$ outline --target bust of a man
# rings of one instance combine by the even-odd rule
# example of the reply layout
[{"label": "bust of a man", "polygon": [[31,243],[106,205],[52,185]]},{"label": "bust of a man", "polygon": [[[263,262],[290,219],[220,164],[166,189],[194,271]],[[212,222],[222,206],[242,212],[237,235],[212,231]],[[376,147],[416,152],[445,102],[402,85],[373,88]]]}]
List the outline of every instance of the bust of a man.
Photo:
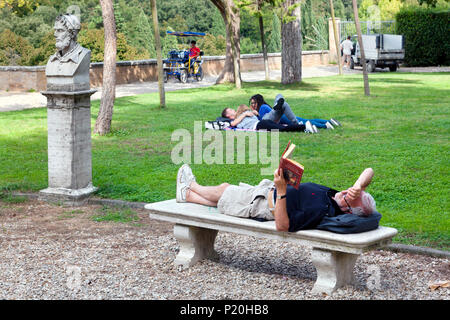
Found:
[{"label": "bust of a man", "polygon": [[57,52],[49,58],[46,68],[47,84],[47,90],[60,90],[69,91],[89,89],[90,50],[82,47],[77,41],[77,35],[81,28],[81,24],[77,16],[69,14],[62,14],[57,17],[54,25],[56,45]]}]

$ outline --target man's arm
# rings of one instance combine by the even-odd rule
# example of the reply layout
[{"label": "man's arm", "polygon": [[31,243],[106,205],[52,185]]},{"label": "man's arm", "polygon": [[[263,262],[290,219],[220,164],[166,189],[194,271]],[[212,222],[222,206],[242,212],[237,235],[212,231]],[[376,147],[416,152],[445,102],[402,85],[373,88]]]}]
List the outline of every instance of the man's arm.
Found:
[{"label": "man's arm", "polygon": [[352,187],[348,189],[348,195],[351,200],[355,199],[359,197],[361,193],[361,191],[364,191],[366,187],[370,184],[374,175],[374,170],[371,168],[366,168],[361,174],[357,180]]},{"label": "man's arm", "polygon": [[246,112],[245,112],[240,115],[234,120],[229,124],[234,127],[242,121],[245,117],[249,116],[253,116],[253,113],[248,111]]},{"label": "man's arm", "polygon": [[359,187],[363,190],[370,184],[374,175],[374,170],[371,168],[366,168],[361,174],[357,180],[354,185],[354,187]]},{"label": "man's arm", "polygon": [[[282,199],[277,199],[275,206],[274,214],[275,218],[275,223],[277,231],[289,231],[289,218],[287,213],[286,204],[286,197]],[[286,195],[287,187],[287,183],[283,176],[279,174],[279,168],[274,173],[274,181],[277,192],[277,196]]]}]

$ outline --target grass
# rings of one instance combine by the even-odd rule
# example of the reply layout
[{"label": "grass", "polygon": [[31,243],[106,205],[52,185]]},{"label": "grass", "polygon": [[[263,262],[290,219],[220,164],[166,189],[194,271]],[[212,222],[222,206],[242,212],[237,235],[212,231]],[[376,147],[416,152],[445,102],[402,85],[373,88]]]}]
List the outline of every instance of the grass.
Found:
[{"label": "grass", "polygon": [[[337,118],[344,126],[332,131],[321,131],[317,136],[300,133],[280,133],[280,150],[291,140],[298,146],[293,156],[306,167],[303,182],[311,181],[339,189],[348,188],[364,168],[371,167],[375,170],[375,178],[368,190],[376,198],[378,210],[384,215],[380,224],[397,228],[400,232],[394,241],[450,250],[449,187],[449,138],[450,122],[448,97],[450,93],[450,73],[377,73],[370,75],[371,97],[364,97],[361,75],[353,75],[306,79],[302,84],[284,86],[276,82],[243,83],[243,89],[237,90],[228,84],[206,88],[166,92],[167,109],[158,108],[159,94],[147,94],[116,99],[111,133],[105,136],[93,135],[93,184],[99,188],[97,195],[106,198],[151,202],[174,198],[176,173],[179,166],[171,161],[171,151],[180,141],[171,141],[172,132],[183,127],[191,134],[190,144],[194,145],[194,121],[214,120],[225,107],[234,107],[247,102],[251,95],[261,93],[271,105],[277,92],[283,94],[297,115],[307,118]],[[0,190],[36,191],[47,187],[47,151],[46,108],[0,113]],[[245,164],[191,164],[199,183],[211,185],[227,182],[236,184],[241,181],[253,184],[272,176],[261,176],[260,169],[268,166],[260,163],[251,165],[247,160]],[[98,111],[99,102],[95,100],[92,105],[92,128]],[[204,150],[211,142],[203,142]]]},{"label": "grass", "polygon": [[[109,221],[111,222],[130,223],[138,221],[140,220],[136,212],[128,208],[124,208],[114,207],[103,206],[100,210],[99,214],[91,216],[91,219],[97,222]],[[134,223],[137,225],[139,224]]]},{"label": "grass", "polygon": [[64,220],[65,219],[70,219],[75,217],[84,213],[84,211],[79,209],[73,209],[75,210],[64,211],[60,216],[59,214],[58,219]]},{"label": "grass", "polygon": [[27,198],[23,196],[15,196],[10,193],[0,193],[0,200],[5,203],[14,204],[23,203],[27,201]]}]

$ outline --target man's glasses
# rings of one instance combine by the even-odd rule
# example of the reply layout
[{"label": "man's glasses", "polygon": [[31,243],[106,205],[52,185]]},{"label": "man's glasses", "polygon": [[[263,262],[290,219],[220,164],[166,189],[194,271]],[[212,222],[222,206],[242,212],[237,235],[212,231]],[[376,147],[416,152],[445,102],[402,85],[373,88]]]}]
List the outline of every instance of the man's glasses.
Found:
[{"label": "man's glasses", "polygon": [[346,195],[348,194],[345,194],[343,198],[348,207],[349,208],[345,211],[351,212],[349,213],[352,213],[352,209],[347,200],[346,199]]}]

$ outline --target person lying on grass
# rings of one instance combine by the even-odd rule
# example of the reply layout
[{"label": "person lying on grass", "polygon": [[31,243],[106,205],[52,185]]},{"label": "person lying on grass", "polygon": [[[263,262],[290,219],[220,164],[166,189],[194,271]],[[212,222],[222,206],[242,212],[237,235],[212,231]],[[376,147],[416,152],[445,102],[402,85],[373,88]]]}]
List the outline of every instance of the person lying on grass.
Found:
[{"label": "person lying on grass", "polygon": [[363,171],[352,187],[339,191],[314,183],[301,183],[298,189],[288,185],[278,168],[274,173],[274,180],[263,179],[256,187],[241,182],[239,186],[223,183],[217,186],[203,186],[197,183],[194,175],[189,165],[185,164],[178,171],[177,177],[176,196],[176,202],[188,202],[217,207],[220,213],[243,218],[255,218],[261,220],[274,220],[277,231],[285,231],[294,232],[299,230],[315,228],[326,217],[332,217],[344,214],[350,214],[367,217],[376,211],[376,203],[372,196],[365,190],[372,180],[374,173],[373,169],[368,168]]},{"label": "person lying on grass", "polygon": [[[283,124],[287,124],[291,123],[293,119],[287,117],[285,113],[279,118],[276,117],[277,114],[273,113],[270,105],[266,102],[261,94],[256,94],[251,97],[249,101],[250,106],[253,110],[257,111],[257,115],[260,120],[266,119],[267,120],[272,120],[278,123]],[[333,125],[336,126],[341,126],[340,122],[332,118],[330,120],[320,119],[307,119],[299,117],[294,115],[295,119],[298,123],[305,123],[309,121],[313,127],[319,128],[334,129]],[[274,109],[282,107],[286,110],[291,110],[289,105],[281,94],[278,94],[275,99],[274,104]]]},{"label": "person lying on grass", "polygon": [[[272,120],[259,120],[257,116],[257,112],[251,109],[245,105],[240,105],[237,111],[231,108],[225,108],[222,112],[222,117],[227,118],[231,120],[230,125],[239,129],[261,130],[265,130],[269,131],[274,130],[279,130],[280,132],[297,131],[302,131],[311,133],[315,133],[310,123],[300,124],[297,122],[286,125],[282,125]],[[273,110],[274,113],[280,114],[280,117],[284,112],[283,108],[279,110]]]}]

